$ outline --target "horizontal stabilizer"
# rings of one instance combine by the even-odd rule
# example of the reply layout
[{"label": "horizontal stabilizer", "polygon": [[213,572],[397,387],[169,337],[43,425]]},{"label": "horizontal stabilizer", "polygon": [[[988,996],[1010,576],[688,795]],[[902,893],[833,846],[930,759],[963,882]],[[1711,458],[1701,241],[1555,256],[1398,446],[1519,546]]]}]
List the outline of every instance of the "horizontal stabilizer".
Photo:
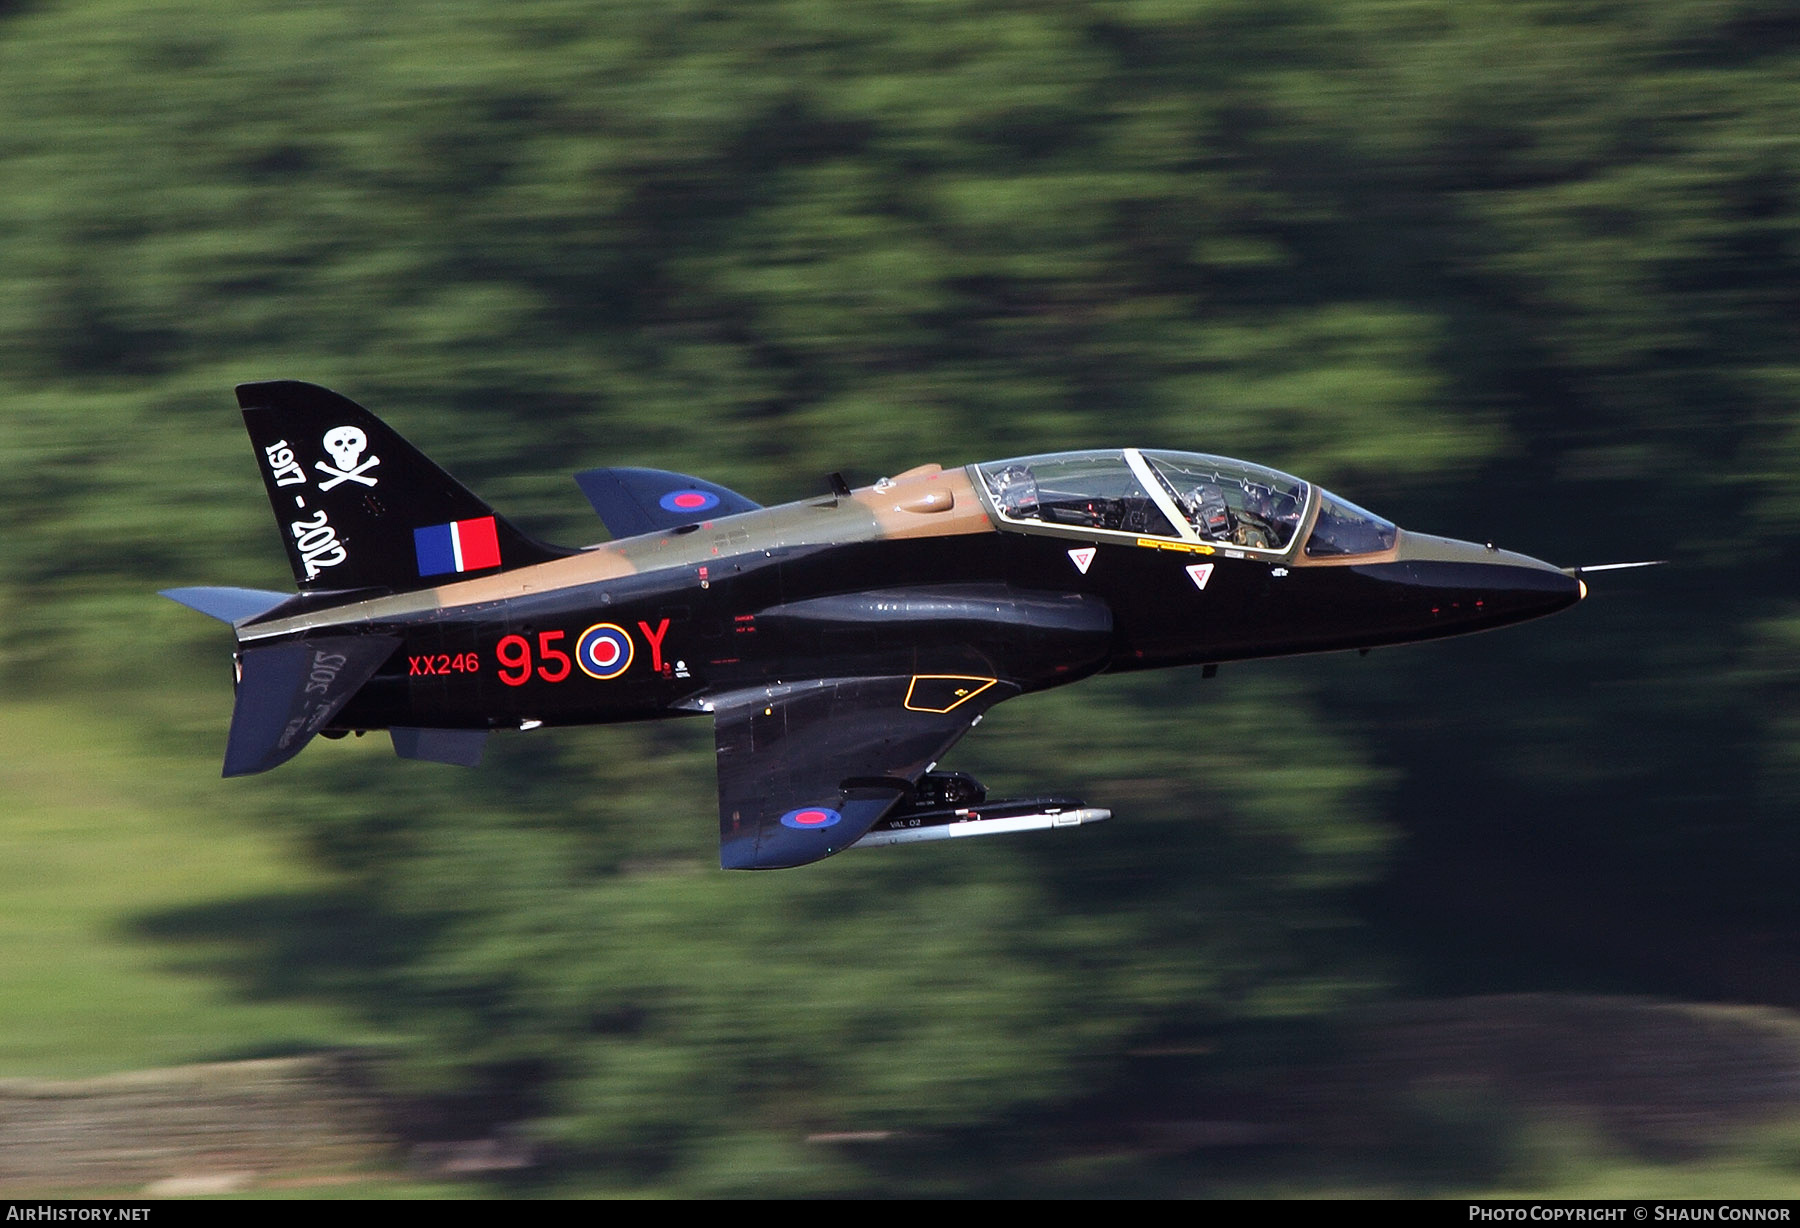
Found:
[{"label": "horizontal stabilizer", "polygon": [[403,758],[471,767],[478,766],[482,758],[488,734],[487,730],[392,727],[390,733],[396,754]]},{"label": "horizontal stabilizer", "polygon": [[236,624],[265,613],[288,599],[291,595],[272,591],[230,587],[190,587],[164,590],[159,594],[187,607],[229,624]]},{"label": "horizontal stabilizer", "polygon": [[722,486],[693,477],[662,470],[635,468],[598,468],[578,472],[574,478],[615,540],[757,510],[760,505]]},{"label": "horizontal stabilizer", "polygon": [[240,673],[223,774],[228,777],[267,771],[293,758],[357,692],[403,642],[393,636],[346,636],[303,640],[246,649],[240,653]]}]

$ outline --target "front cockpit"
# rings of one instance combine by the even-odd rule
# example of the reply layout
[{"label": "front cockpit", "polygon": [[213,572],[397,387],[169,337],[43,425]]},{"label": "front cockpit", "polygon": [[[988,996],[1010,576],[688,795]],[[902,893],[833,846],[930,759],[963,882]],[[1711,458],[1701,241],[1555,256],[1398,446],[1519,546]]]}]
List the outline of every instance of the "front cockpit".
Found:
[{"label": "front cockpit", "polygon": [[1305,538],[1304,557],[1314,560],[1387,552],[1394,547],[1398,532],[1393,524],[1288,474],[1234,459],[1193,453],[1128,448],[1023,457],[971,467],[1001,527],[1084,535],[1109,534],[1203,545],[1222,553],[1269,557],[1288,555],[1311,518],[1311,534]]},{"label": "front cockpit", "polygon": [[1308,508],[1309,485],[1286,474],[1231,459],[1189,453],[1146,451],[1139,454],[1177,506],[1200,541],[1262,550],[1285,551],[1292,541]]}]

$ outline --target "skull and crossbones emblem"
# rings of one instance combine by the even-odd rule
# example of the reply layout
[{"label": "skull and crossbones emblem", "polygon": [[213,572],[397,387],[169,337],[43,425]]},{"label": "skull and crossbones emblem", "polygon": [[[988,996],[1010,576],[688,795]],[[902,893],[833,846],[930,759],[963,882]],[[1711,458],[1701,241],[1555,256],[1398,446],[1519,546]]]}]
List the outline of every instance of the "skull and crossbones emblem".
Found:
[{"label": "skull and crossbones emblem", "polygon": [[323,446],[336,462],[336,467],[325,461],[315,462],[315,468],[330,477],[319,485],[320,491],[328,491],[348,480],[373,488],[378,480],[366,472],[380,463],[379,457],[371,455],[359,464],[358,460],[367,446],[367,437],[361,429],[349,426],[341,426],[328,431],[323,437]]}]

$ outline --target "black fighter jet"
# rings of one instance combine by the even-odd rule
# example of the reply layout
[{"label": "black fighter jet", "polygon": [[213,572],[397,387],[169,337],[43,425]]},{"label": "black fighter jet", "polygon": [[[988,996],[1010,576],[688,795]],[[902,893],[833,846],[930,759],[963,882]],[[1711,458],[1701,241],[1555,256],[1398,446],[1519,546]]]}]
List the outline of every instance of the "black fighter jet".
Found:
[{"label": "black fighter jet", "polygon": [[400,756],[473,766],[490,731],[710,714],[716,731],[722,864],[728,868],[796,867],[847,848],[1091,822],[1110,813],[1064,797],[989,802],[978,781],[935,769],[945,752],[997,702],[1099,673],[1379,646],[1485,630],[1562,610],[1586,594],[1576,572],[1484,545],[1409,532],[1305,481],[1244,461],[1180,451],[1122,448],[1029,456],[956,468],[924,465],[855,491],[834,474],[828,494],[766,509],[714,483],[654,469],[604,468],[575,475],[614,540],[577,551],[531,540],[359,405],[322,387],[280,380],[236,389],[299,593],[188,587],[164,595],[232,625],[236,639],[237,693],[224,764],[226,777],[266,771],[292,758],[314,737],[387,729]]}]

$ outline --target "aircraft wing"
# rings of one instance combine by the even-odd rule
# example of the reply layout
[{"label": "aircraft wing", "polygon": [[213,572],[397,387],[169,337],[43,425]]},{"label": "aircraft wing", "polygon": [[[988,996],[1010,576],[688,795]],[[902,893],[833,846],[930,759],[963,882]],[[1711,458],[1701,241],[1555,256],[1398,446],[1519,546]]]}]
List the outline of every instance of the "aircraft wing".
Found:
[{"label": "aircraft wing", "polygon": [[722,486],[698,478],[662,470],[614,467],[583,470],[573,476],[615,540],[757,510],[760,505]]},{"label": "aircraft wing", "polygon": [[713,699],[719,780],[721,863],[727,869],[787,868],[819,860],[855,843],[910,793],[922,776],[994,704],[1019,693],[1018,686],[992,678],[957,675],[905,675],[820,680],[741,692]]}]

